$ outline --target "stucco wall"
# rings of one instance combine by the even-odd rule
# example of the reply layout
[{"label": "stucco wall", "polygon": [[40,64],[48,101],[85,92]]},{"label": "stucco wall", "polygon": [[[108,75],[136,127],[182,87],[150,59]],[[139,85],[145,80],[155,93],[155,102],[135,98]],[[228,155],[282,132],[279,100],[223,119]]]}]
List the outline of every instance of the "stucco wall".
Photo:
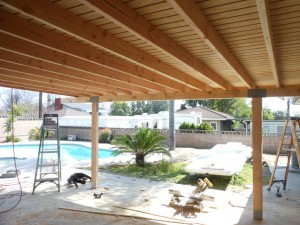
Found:
[{"label": "stucco wall", "polygon": [[[24,120],[17,120],[14,124],[14,132],[15,136],[19,137],[23,141],[27,141],[28,139],[28,134],[31,129],[36,127],[40,127],[42,124],[42,120],[36,119],[37,120],[31,119],[28,119]],[[7,135],[4,131],[4,125],[7,119],[5,118],[0,118],[0,142],[6,141],[5,140]]]}]

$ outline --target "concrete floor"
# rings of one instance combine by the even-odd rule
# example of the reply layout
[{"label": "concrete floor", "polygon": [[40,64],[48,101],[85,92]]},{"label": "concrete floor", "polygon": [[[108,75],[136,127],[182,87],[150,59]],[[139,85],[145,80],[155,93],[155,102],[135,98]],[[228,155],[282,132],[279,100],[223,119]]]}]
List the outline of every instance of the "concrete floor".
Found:
[{"label": "concrete floor", "polygon": [[[163,182],[151,181],[141,178],[133,178],[120,176],[103,172],[100,172],[100,188],[97,190],[91,190],[89,181],[86,185],[80,185],[78,189],[74,187],[68,188],[63,185],[59,194],[55,185],[51,183],[41,184],[36,190],[35,195],[31,195],[33,174],[29,169],[24,168],[20,177],[23,189],[24,195],[21,201],[17,207],[7,212],[0,214],[0,225],[28,224],[43,224],[47,225],[62,224],[83,224],[87,225],[94,224],[185,224],[220,224],[224,225],[235,224],[248,225],[252,224],[287,225],[299,224],[300,202],[300,173],[289,173],[289,177],[286,191],[281,191],[282,195],[281,199],[275,196],[276,190],[275,184],[269,192],[266,187],[263,187],[264,193],[264,208],[263,215],[264,219],[260,221],[253,220],[252,196],[252,192],[251,188],[238,193],[227,191],[219,191],[210,189],[206,193],[215,197],[216,201],[206,203],[205,212],[196,214],[196,217],[186,218],[179,214],[175,216],[175,210],[168,206],[171,195],[168,192],[169,189],[178,189],[189,192],[196,187],[191,186],[179,185]],[[20,192],[16,180],[13,178],[7,179],[0,179],[0,189],[4,187],[7,188],[0,193],[0,198],[9,194],[15,194]],[[125,217],[114,215],[96,214],[92,213],[69,211],[60,208],[65,208],[81,210],[92,212],[105,212],[135,216],[148,217],[161,220],[168,220],[169,222],[139,219],[132,217]],[[0,200],[0,211],[4,211],[14,205],[18,200],[20,196],[15,196],[10,198]],[[68,169],[63,169],[62,177],[64,181],[68,178],[73,165],[68,165]],[[103,196],[99,199],[95,199],[93,195],[96,191],[102,192]],[[176,223],[170,222],[171,218],[177,219]],[[159,217],[148,214],[151,213],[165,217]],[[125,207],[126,209],[115,208],[115,206]],[[143,213],[131,210],[138,210],[144,212]],[[72,172],[79,171],[74,168]],[[272,162],[272,157],[268,159]]]}]

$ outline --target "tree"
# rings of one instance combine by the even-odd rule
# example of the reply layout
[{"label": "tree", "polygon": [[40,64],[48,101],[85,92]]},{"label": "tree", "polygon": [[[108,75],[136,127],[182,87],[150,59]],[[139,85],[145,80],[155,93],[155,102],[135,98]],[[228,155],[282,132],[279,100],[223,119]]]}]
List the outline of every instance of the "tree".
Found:
[{"label": "tree", "polygon": [[263,109],[263,119],[266,120],[273,120],[274,119],[274,115],[272,111],[270,110],[272,109],[264,108]]},{"label": "tree", "polygon": [[234,105],[235,111],[234,109],[233,116],[237,119],[235,120],[240,120],[251,119],[252,111],[250,106],[246,103],[246,99],[237,99]]},{"label": "tree", "polygon": [[274,112],[273,111],[274,119],[275,120],[285,120],[287,118],[287,114],[286,111],[282,111],[278,110]]},{"label": "tree", "polygon": [[232,115],[235,109],[234,105],[236,104],[237,100],[238,99],[212,99],[206,100],[200,99],[198,100],[188,100],[186,101],[186,105],[191,107],[195,107],[198,105],[204,107],[221,112],[227,113]]},{"label": "tree", "polygon": [[170,157],[172,156],[165,146],[164,146],[159,143],[167,138],[160,134],[159,131],[146,128],[139,128],[136,133],[132,136],[128,135],[124,135],[116,137],[112,142],[118,149],[112,154],[117,155],[127,153],[131,154],[135,156],[135,161],[138,166],[143,167],[145,166],[145,157],[152,154],[157,153],[161,153]]},{"label": "tree", "polygon": [[138,102],[133,102],[131,103],[131,107],[132,115],[142,115],[143,113],[152,114],[156,114],[160,112],[161,111],[167,111],[168,109],[168,102],[166,101],[136,101]]},{"label": "tree", "polygon": [[127,116],[131,115],[131,111],[129,105],[125,102],[115,102],[113,103],[112,103],[110,107],[110,111],[109,115],[114,116]]},{"label": "tree", "polygon": [[132,115],[142,115],[144,113],[145,109],[146,102],[144,101],[139,101],[135,102],[132,102],[131,105],[131,109]]},{"label": "tree", "polygon": [[38,94],[37,92],[27,91],[15,89],[11,89],[6,91],[6,94],[3,94],[3,98],[1,98],[2,102],[4,103],[3,105],[3,109],[6,113],[7,112],[11,111],[11,108],[13,104],[17,105],[22,107],[22,116],[25,116],[31,118],[38,118],[38,104],[37,100],[38,98]]}]

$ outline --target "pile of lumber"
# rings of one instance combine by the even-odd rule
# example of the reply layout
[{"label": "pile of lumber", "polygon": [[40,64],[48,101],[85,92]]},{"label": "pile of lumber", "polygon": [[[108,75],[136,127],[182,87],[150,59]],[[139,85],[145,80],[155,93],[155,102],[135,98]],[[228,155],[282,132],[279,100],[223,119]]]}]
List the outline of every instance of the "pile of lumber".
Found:
[{"label": "pile of lumber", "polygon": [[181,213],[180,214],[186,217],[192,216],[194,217],[197,215],[194,213],[199,213],[204,210],[203,209],[205,206],[205,201],[213,201],[216,199],[212,196],[210,196],[203,193],[209,188],[213,186],[211,182],[206,178],[204,180],[200,179],[198,179],[197,184],[198,182],[198,187],[191,193],[184,193],[179,190],[169,189],[169,194],[173,195],[170,201],[169,206],[175,209],[177,214]]}]

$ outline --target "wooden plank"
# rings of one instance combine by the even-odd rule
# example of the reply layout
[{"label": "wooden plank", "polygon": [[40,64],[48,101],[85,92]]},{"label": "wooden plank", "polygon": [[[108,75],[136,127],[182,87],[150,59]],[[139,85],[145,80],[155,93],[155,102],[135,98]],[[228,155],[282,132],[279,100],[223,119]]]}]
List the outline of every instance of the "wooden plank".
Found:
[{"label": "wooden plank", "polygon": [[92,45],[105,49],[113,53],[133,61],[150,69],[166,75],[166,76],[184,83],[190,87],[196,88],[202,90],[208,90],[211,89],[202,82],[180,71],[148,54],[143,52],[126,42],[121,40],[99,28],[82,20],[81,18],[48,1],[30,0],[26,1],[26,8],[24,5],[25,3],[15,0],[8,0],[1,3],[11,10],[18,12],[41,23],[46,24],[72,36],[84,40]]},{"label": "wooden plank", "polygon": [[73,97],[85,96],[83,97],[89,96],[85,93],[79,92],[75,92],[75,93],[68,90],[57,89],[53,87],[49,86],[46,87],[38,85],[39,86],[29,83],[17,82],[9,80],[8,81],[2,80],[0,80],[0,86],[11,88],[13,88],[25,90],[35,91],[49,93],[58,94],[68,96],[75,96]]},{"label": "wooden plank", "polygon": [[26,78],[25,75],[22,74],[18,76],[14,75],[14,76],[7,71],[0,69],[0,77],[3,82],[12,82],[21,84],[23,83],[25,87],[28,84],[30,84],[30,86],[34,86],[38,87],[47,88],[51,89],[52,88],[56,90],[60,90],[61,89],[70,93],[76,94],[75,93],[77,92],[83,94],[83,93],[87,96],[94,93],[94,94],[98,94],[103,95],[99,92],[97,92],[95,93],[91,91],[87,91],[83,89],[81,90],[79,90],[75,88],[70,88],[59,85],[52,83],[44,83],[37,80],[31,80]]},{"label": "wooden plank", "polygon": [[209,22],[204,14],[198,7],[194,0],[187,1],[173,0],[169,0],[169,2],[184,19],[203,40],[214,52],[221,59],[231,68],[238,74],[240,79],[242,79],[249,88],[255,88],[255,84],[251,77],[246,71],[243,66],[236,57],[229,49],[215,30],[213,26]]},{"label": "wooden plank", "polygon": [[101,95],[105,94],[98,90],[96,90],[98,91],[92,90],[88,87],[82,86],[69,85],[55,80],[44,77],[39,77],[37,80],[36,77],[29,74],[19,72],[11,71],[0,68],[0,75],[1,79],[19,82],[30,83],[46,87],[50,85],[54,88],[59,89],[64,89],[64,90],[76,93],[76,91],[90,95]]},{"label": "wooden plank", "polygon": [[[71,55],[87,61],[92,62],[98,65],[105,66],[128,74],[138,79],[137,80],[141,79],[145,81],[142,86],[150,88],[157,91],[166,92],[173,90],[184,91],[184,85],[154,73],[142,67],[133,64],[120,58],[107,54],[99,50],[87,45],[85,45],[67,37],[60,35],[57,33],[20,18],[19,18],[8,12],[0,9],[0,24],[1,30],[25,39],[29,41],[44,45],[51,48]],[[162,84],[165,88],[160,87]]]},{"label": "wooden plank", "polygon": [[201,223],[197,223],[185,221],[183,222],[179,221],[176,219],[169,220],[165,219],[160,219],[147,217],[131,215],[123,214],[108,212],[103,212],[97,211],[99,212],[83,210],[75,209],[61,207],[58,209],[66,210],[74,212],[87,213],[94,214],[105,215],[121,217],[126,217],[140,219],[156,221],[165,222],[181,224],[190,224],[205,225]]},{"label": "wooden plank", "polygon": [[99,101],[93,101],[92,104],[92,128],[91,126],[92,132],[92,137],[91,135],[92,141],[91,145],[92,150],[91,161],[91,188],[93,189],[97,189],[99,186],[99,177],[98,173],[99,171],[98,158],[100,156],[98,156],[99,128]]},{"label": "wooden plank", "polygon": [[[131,101],[154,100],[176,100],[183,99],[181,100],[192,99],[212,99],[245,98],[249,97],[247,88],[240,88],[236,90],[223,90],[217,89],[213,91],[198,91],[186,93],[161,94],[136,95],[133,96],[131,95],[114,96],[108,95],[102,96],[101,99],[103,102],[126,101]],[[274,88],[274,86],[270,87],[265,86],[260,88],[266,90],[266,97],[276,97],[283,96],[281,97],[294,96],[300,96],[300,85],[289,85],[285,86],[282,86],[282,88]],[[62,103],[88,102],[90,98],[86,98],[82,98],[74,99],[75,98],[67,99],[62,99]]]},{"label": "wooden plank", "polygon": [[162,52],[169,54],[177,59],[181,62],[194,69],[202,74],[212,81],[219,85],[221,88],[226,89],[230,88],[230,84],[216,73],[212,70],[205,64],[185,50],[182,46],[179,45],[174,41],[159,30],[151,25],[146,19],[139,15],[134,11],[130,9],[127,5],[117,0],[113,0],[108,3],[104,1],[80,0],[81,2],[100,14],[104,15],[115,23],[127,30],[133,33],[139,37],[144,39],[151,43],[155,46],[159,48]]},{"label": "wooden plank", "polygon": [[252,133],[256,135],[252,135],[253,160],[253,218],[256,220],[262,220],[263,218],[263,204],[262,181],[262,99],[260,98],[252,98],[252,119],[253,123],[252,128]]},{"label": "wooden plank", "polygon": [[271,22],[269,11],[268,1],[266,0],[256,0],[258,10],[261,23],[264,36],[264,38],[266,45],[271,66],[273,74],[274,79],[277,87],[280,87],[279,75],[278,70],[276,55],[272,31]]},{"label": "wooden plank", "polygon": [[[129,75],[103,67],[97,66],[93,64],[86,61],[81,60],[77,58],[60,52],[53,51],[45,47],[37,45],[33,43],[27,42],[9,35],[3,34],[0,37],[0,46],[4,49],[37,59],[47,61],[65,68],[78,74],[82,77],[93,76],[97,80],[101,80],[105,83],[109,84],[116,87],[128,89],[128,94],[132,90],[139,92],[146,93],[149,91],[145,88],[140,86],[132,79],[130,79]],[[136,84],[131,84],[131,82]]]},{"label": "wooden plank", "polygon": [[82,72],[70,69],[71,68],[62,67],[58,65],[48,62],[33,58],[28,57],[15,53],[4,50],[0,50],[0,60],[6,61],[20,65],[22,65],[39,70],[41,75],[46,71],[45,74],[54,72],[53,77],[56,74],[60,74],[64,76],[63,80],[67,80],[71,79],[72,80],[81,82],[82,84],[89,85],[97,87],[98,84],[102,88],[116,92],[125,93],[131,93],[127,89],[123,88],[119,88],[111,85],[107,80],[97,76]]}]

